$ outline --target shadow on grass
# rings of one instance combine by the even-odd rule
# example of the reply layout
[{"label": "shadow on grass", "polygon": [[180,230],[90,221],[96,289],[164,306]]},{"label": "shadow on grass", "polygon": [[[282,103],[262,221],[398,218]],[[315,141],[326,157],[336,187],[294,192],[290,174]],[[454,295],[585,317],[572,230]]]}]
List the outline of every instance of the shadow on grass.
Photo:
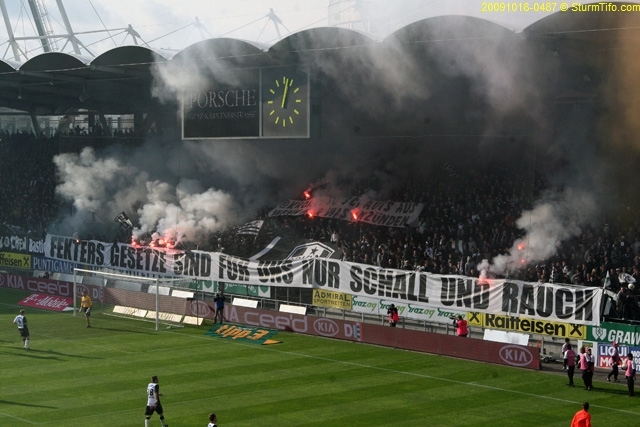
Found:
[{"label": "shadow on grass", "polygon": [[21,353],[26,356],[34,359],[51,360],[64,360],[63,357],[86,359],[102,360],[102,357],[93,357],[82,355],[76,354],[72,354],[64,353],[52,350],[42,350],[30,348],[29,350],[19,349],[15,349],[9,352],[3,352],[6,354],[10,354],[14,355],[17,353]]},{"label": "shadow on grass", "polygon": [[95,329],[107,331],[112,331],[124,333],[130,333],[139,334],[152,335],[158,332],[154,330],[148,330],[150,331],[145,330],[121,329],[117,328],[101,327],[92,326],[91,329]]},{"label": "shadow on grass", "polygon": [[625,383],[624,388],[616,389],[595,387],[591,390],[588,391],[588,393],[604,393],[617,395],[624,396],[628,395],[628,390],[626,385]]},{"label": "shadow on grass", "polygon": [[27,403],[19,402],[4,400],[0,399],[0,404],[12,405],[19,406],[30,407],[37,408],[54,409],[58,409],[58,407],[57,407],[42,405],[31,404]]}]

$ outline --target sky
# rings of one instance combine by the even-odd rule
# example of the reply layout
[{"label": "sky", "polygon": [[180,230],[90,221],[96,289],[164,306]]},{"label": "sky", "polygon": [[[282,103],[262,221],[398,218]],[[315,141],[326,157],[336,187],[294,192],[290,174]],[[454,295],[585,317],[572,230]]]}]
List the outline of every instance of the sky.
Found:
[{"label": "sky", "polygon": [[[136,41],[167,53],[175,52],[204,39],[215,37],[230,37],[272,45],[279,39],[274,21],[267,17],[271,9],[280,20],[278,28],[282,37],[302,30],[329,25],[329,14],[334,17],[353,8],[354,0],[236,0],[232,1],[212,0],[38,0],[45,5],[50,28],[54,34],[65,34],[65,27],[57,3],[62,2],[74,31],[95,57],[110,48],[137,43],[123,31],[130,25],[141,37]],[[478,17],[504,25],[514,30],[520,30],[549,14],[548,12],[506,12],[498,13],[482,11],[482,0],[363,0],[367,12],[376,29],[372,30],[376,38],[382,38],[394,30],[418,20],[434,16],[454,14]],[[4,0],[15,37],[29,37],[37,35],[27,0]],[[0,33],[0,44],[3,59],[14,59],[8,44],[9,37],[6,30]],[[20,41],[31,58],[43,50],[33,41]],[[69,52],[71,47],[59,41],[58,50]],[[113,30],[96,33],[95,30]]]}]

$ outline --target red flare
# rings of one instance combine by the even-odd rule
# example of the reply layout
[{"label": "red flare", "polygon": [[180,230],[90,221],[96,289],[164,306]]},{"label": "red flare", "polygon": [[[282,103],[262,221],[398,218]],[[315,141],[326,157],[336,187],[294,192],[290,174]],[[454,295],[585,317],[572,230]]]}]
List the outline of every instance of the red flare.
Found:
[{"label": "red flare", "polygon": [[309,199],[311,198],[311,194],[309,190],[305,190],[303,193],[303,195],[305,199]]}]

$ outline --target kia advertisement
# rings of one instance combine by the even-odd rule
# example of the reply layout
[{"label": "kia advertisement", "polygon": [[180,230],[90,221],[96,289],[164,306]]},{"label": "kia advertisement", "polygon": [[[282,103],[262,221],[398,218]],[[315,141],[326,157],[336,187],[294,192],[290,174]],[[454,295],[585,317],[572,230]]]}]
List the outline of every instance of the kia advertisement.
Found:
[{"label": "kia advertisement", "polygon": [[537,348],[454,336],[407,329],[395,328],[374,324],[319,317],[306,316],[297,314],[264,310],[232,305],[225,307],[225,317],[229,322],[258,327],[372,344],[491,363],[535,370],[540,370],[540,360]]}]

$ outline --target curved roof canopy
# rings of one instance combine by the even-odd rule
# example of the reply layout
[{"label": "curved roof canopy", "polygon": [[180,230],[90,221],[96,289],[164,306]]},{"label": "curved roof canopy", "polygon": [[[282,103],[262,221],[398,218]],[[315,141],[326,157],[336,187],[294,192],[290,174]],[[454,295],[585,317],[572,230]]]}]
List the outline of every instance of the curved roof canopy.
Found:
[{"label": "curved roof canopy", "polygon": [[[640,11],[625,13],[620,11],[623,6],[628,7],[629,3],[612,2],[606,4],[615,6],[619,12],[559,12],[545,17],[525,28],[523,32],[527,38],[553,46],[557,50],[567,49],[580,53],[611,48],[626,40],[637,40],[640,35]],[[592,5],[581,5],[587,7]]]},{"label": "curved roof canopy", "polygon": [[[525,39],[559,47],[592,52],[594,48],[606,47],[626,36],[638,37],[640,17],[639,13],[565,13],[559,12],[541,19],[520,33],[516,33],[501,25],[479,18],[459,16],[444,16],[425,19],[401,28],[380,43],[363,33],[338,27],[315,28],[292,34],[269,47],[259,44],[231,38],[210,39],[191,45],[170,57],[145,47],[127,46],[112,49],[91,60],[71,54],[54,52],[41,54],[22,64],[0,60],[0,106],[46,115],[64,114],[75,111],[96,111],[106,114],[129,114],[135,112],[145,112],[155,108],[168,108],[150,94],[154,81],[154,67],[159,64],[202,63],[211,68],[244,68],[303,62],[306,58],[336,55],[351,55],[361,49],[374,49],[395,44],[420,46],[435,41],[466,43],[492,39],[521,41]],[[623,3],[615,3],[619,8]]]}]

